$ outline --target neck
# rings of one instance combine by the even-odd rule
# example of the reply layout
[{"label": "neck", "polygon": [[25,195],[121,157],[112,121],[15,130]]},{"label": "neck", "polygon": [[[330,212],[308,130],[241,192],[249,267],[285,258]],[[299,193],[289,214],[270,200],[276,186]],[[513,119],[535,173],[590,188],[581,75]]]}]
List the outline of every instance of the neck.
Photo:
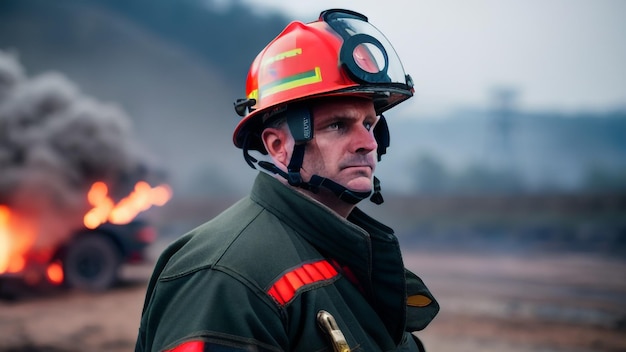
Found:
[{"label": "neck", "polygon": [[347,218],[348,216],[356,206],[356,205],[344,201],[340,199],[332,192],[322,187],[317,193],[298,187],[291,186],[285,179],[285,178],[278,175],[274,175],[278,180],[285,185],[323,205],[330,209],[342,218]]},{"label": "neck", "polygon": [[327,207],[336,213],[343,218],[347,218],[350,213],[352,212],[356,205],[344,201],[340,199],[333,193],[325,189],[320,189],[319,193],[314,193],[310,191],[299,188],[294,188],[299,192],[306,195],[311,198]]}]

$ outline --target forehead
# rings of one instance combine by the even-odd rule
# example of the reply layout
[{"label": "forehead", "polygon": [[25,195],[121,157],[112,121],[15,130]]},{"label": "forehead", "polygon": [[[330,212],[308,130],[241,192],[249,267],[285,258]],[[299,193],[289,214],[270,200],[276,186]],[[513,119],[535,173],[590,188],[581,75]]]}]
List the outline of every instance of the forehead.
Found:
[{"label": "forehead", "polygon": [[352,117],[356,118],[361,117],[375,117],[376,115],[373,101],[371,99],[362,97],[335,97],[337,98],[322,99],[315,102],[312,106],[312,112],[315,120],[320,120],[337,117]]}]

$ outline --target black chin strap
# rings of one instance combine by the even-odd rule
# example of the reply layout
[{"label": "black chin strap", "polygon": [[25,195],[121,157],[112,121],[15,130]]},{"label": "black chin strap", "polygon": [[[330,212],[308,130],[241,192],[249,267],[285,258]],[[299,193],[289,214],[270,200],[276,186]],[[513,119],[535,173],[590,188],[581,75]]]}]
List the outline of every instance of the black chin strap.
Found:
[{"label": "black chin strap", "polygon": [[308,182],[303,182],[300,171],[304,155],[305,144],[299,144],[294,147],[294,151],[286,172],[282,170],[272,163],[265,161],[258,161],[251,156],[246,151],[245,153],[248,164],[256,163],[264,169],[274,174],[277,174],[286,179],[291,186],[298,187],[308,190],[314,193],[319,192],[319,188],[323,187],[329,190],[340,199],[351,204],[356,204],[365,199],[371,195],[370,200],[376,204],[380,204],[384,202],[381,192],[380,181],[374,176],[374,188],[373,192],[360,192],[352,191],[332,180],[314,174]]},{"label": "black chin strap", "polygon": [[308,184],[320,185],[318,187],[324,187],[332,192],[340,199],[351,204],[356,204],[365,199],[371,195],[370,200],[371,201],[376,204],[382,204],[384,201],[380,192],[380,182],[378,178],[374,176],[374,192],[360,192],[352,191],[341,185],[327,178],[324,178],[314,174]]}]

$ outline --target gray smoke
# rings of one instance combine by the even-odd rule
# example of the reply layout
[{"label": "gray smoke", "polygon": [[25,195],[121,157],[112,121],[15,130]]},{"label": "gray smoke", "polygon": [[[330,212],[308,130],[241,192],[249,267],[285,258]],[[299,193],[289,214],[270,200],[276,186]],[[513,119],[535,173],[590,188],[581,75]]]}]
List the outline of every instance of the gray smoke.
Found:
[{"label": "gray smoke", "polygon": [[58,72],[48,72],[29,78],[15,54],[0,50],[0,204],[36,209],[35,212],[43,212],[50,208],[60,211],[71,212],[84,205],[89,187],[96,181],[104,181],[109,187],[110,192],[116,200],[128,194],[137,181],[144,180],[154,185],[164,181],[163,172],[153,156],[146,152],[133,138],[130,119],[121,108],[113,104],[100,102],[82,93],[75,84]]}]

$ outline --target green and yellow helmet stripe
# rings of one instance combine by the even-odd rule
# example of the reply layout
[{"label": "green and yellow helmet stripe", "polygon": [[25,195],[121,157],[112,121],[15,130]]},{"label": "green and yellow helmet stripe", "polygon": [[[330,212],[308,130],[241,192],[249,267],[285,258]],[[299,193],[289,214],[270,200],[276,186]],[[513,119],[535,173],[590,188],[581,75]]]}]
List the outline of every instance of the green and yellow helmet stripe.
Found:
[{"label": "green and yellow helmet stripe", "polygon": [[260,96],[265,97],[281,92],[300,87],[311,84],[317,83],[322,81],[321,71],[320,67],[315,67],[314,69],[297,74],[275,81],[260,88]]}]

